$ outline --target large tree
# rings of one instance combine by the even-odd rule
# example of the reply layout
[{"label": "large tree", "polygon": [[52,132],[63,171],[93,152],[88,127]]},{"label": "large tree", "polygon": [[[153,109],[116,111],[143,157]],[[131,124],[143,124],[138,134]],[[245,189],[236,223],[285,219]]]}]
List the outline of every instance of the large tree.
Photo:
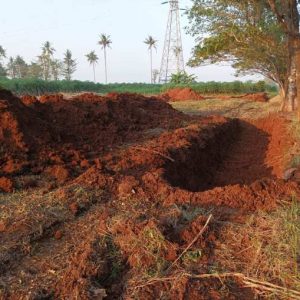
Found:
[{"label": "large tree", "polygon": [[105,81],[106,85],[108,83],[107,66],[107,55],[106,51],[108,47],[109,49],[112,43],[110,36],[105,34],[101,34],[100,36],[100,40],[98,42],[99,45],[101,45],[104,52],[105,71]]},{"label": "large tree", "polygon": [[236,69],[238,74],[243,74],[248,73],[253,74],[258,73],[276,82],[280,87],[283,98],[287,101],[289,97],[289,83],[290,69],[288,65],[290,58],[289,54],[287,50],[289,39],[267,1],[263,0],[250,0],[246,1],[234,0],[193,0],[193,6],[189,15],[192,26],[189,31],[197,38],[198,43],[194,50],[194,54],[189,65],[196,66],[207,63],[213,63],[225,61],[231,62]]}]

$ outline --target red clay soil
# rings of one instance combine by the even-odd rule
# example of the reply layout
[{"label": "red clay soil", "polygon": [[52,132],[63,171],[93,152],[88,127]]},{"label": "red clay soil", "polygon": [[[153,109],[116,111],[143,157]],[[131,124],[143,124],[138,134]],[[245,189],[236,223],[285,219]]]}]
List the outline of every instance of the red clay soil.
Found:
[{"label": "red clay soil", "polygon": [[263,92],[259,93],[251,93],[240,95],[220,95],[208,96],[204,98],[207,99],[213,99],[228,100],[237,98],[238,99],[243,99],[252,102],[268,102],[270,98],[269,97],[267,93]]},{"label": "red clay soil", "polygon": [[[232,119],[217,116],[206,118],[190,118],[178,112],[158,98],[129,94],[115,94],[105,97],[87,94],[67,100],[61,99],[60,95],[43,97],[42,101],[20,100],[8,92],[0,91],[0,186],[4,192],[10,180],[20,183],[14,187],[29,194],[21,195],[22,214],[10,207],[10,202],[0,206],[1,212],[10,216],[0,221],[0,299],[159,299],[257,299],[256,291],[248,289],[236,278],[225,278],[223,282],[215,278],[198,279],[191,276],[177,276],[181,269],[193,275],[210,274],[215,264],[214,250],[217,246],[221,225],[228,221],[241,222],[243,216],[260,209],[269,210],[276,208],[278,199],[289,200],[292,194],[299,192],[298,182],[281,180],[286,162],[283,154],[293,141],[289,139],[286,130],[288,122],[282,117],[275,115],[256,121]],[[207,213],[213,211],[213,219],[190,250],[201,249],[201,255],[193,252],[193,262],[183,258],[175,263],[176,258],[188,247],[207,221]],[[24,177],[31,175],[40,178],[35,188],[24,188]],[[175,279],[145,284],[149,278],[159,276]],[[42,186],[43,180],[51,182],[49,174],[55,179],[55,186]],[[229,287],[224,292],[224,284]]]},{"label": "red clay soil", "polygon": [[166,100],[168,102],[185,101],[190,100],[204,100],[205,98],[194,91],[190,88],[176,88],[168,90],[166,93],[165,92],[162,96],[162,98]]},{"label": "red clay soil", "polygon": [[267,93],[261,92],[263,93],[258,93],[242,95],[242,96],[236,98],[241,98],[247,100],[255,102],[268,102],[269,100],[269,95],[268,97]]},{"label": "red clay soil", "polygon": [[6,176],[24,173],[24,172],[38,174],[52,167],[56,170],[58,165],[63,165],[65,169],[69,170],[76,175],[80,169],[85,169],[93,164],[98,154],[108,151],[124,142],[128,143],[155,135],[160,132],[181,126],[182,122],[188,119],[165,103],[163,103],[155,98],[147,98],[142,96],[126,94],[115,95],[111,98],[97,96],[90,94],[84,94],[69,100],[64,100],[61,95],[49,95],[40,97],[38,102],[36,98],[27,96],[22,98],[22,102],[7,91],[0,91],[0,176]]}]

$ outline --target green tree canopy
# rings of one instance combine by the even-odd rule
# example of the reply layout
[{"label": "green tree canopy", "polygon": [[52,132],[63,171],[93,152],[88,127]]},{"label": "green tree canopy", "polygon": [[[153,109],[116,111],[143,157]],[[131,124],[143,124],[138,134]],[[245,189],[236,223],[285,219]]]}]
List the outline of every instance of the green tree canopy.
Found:
[{"label": "green tree canopy", "polygon": [[197,44],[193,51],[193,56],[189,62],[190,67],[214,63],[227,62],[231,64],[237,71],[237,75],[254,74],[260,74],[274,81],[281,87],[282,91],[286,88],[287,82],[288,64],[287,66],[288,54],[286,50],[287,40],[285,35],[275,16],[266,2],[257,0],[242,1],[238,0],[193,0],[193,6],[189,13],[190,25],[190,33],[197,39]]},{"label": "green tree canopy", "polygon": [[98,62],[99,59],[96,53],[94,52],[96,51],[91,51],[90,53],[86,54],[86,57],[88,61],[93,68],[94,80],[94,82],[96,82],[96,78],[95,67]]}]

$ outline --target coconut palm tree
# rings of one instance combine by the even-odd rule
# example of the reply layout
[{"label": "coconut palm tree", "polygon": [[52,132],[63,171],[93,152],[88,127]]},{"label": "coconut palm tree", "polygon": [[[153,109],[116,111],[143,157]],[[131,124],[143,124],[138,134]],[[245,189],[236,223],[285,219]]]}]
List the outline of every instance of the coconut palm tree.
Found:
[{"label": "coconut palm tree", "polygon": [[153,48],[156,49],[157,42],[158,41],[153,38],[153,37],[149,35],[144,42],[147,46],[148,44],[148,49],[150,53],[150,57],[151,73],[151,83],[153,83],[153,59],[152,52]]},{"label": "coconut palm tree", "polygon": [[49,41],[47,41],[43,44],[42,49],[42,54],[39,56],[38,57],[41,67],[42,65],[43,70],[43,74],[44,80],[49,80],[51,76],[51,64],[54,52],[55,52],[55,49],[54,49]]},{"label": "coconut palm tree", "polygon": [[99,59],[95,52],[96,51],[91,51],[90,53],[86,54],[87,59],[90,64],[91,66],[92,64],[94,77],[94,82],[96,82],[95,67],[95,66],[97,63]]},{"label": "coconut palm tree", "polygon": [[47,55],[48,56],[52,56],[56,50],[54,49],[49,41],[46,41],[43,46],[42,49],[43,54]]},{"label": "coconut palm tree", "polygon": [[106,50],[109,46],[110,49],[110,44],[111,46],[112,42],[109,35],[103,34],[100,35],[100,39],[98,43],[98,44],[102,46],[102,48],[104,51],[105,68],[105,81],[107,85],[107,59]]}]

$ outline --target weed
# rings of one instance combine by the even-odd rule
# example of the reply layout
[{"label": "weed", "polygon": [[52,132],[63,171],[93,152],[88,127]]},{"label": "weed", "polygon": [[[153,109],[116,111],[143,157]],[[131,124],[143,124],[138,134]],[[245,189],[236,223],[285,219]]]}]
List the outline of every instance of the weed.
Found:
[{"label": "weed", "polygon": [[200,250],[189,250],[191,251],[187,251],[182,258],[183,264],[186,266],[188,266],[194,263],[197,263],[202,256],[202,251]]},{"label": "weed", "polygon": [[119,278],[120,275],[124,269],[123,259],[120,250],[116,245],[111,235],[105,235],[100,239],[99,243],[101,248],[103,248],[106,250],[105,253],[106,259],[107,259],[110,266],[110,273],[106,281],[108,283],[114,282],[115,280]]}]

